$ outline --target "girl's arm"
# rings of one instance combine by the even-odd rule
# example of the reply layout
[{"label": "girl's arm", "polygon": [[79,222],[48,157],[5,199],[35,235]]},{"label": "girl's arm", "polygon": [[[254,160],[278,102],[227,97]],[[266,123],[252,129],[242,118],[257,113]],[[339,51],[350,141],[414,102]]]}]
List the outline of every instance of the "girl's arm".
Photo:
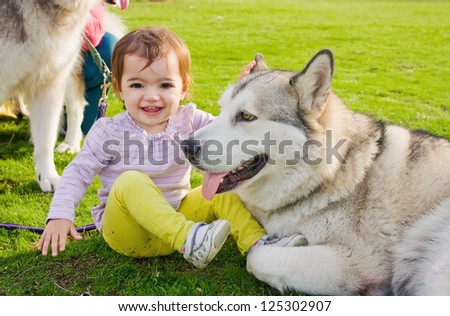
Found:
[{"label": "girl's arm", "polygon": [[81,240],[82,238],[75,229],[74,223],[75,209],[81,200],[97,174],[104,168],[109,158],[102,155],[103,151],[101,145],[106,137],[104,132],[105,128],[104,123],[99,120],[94,125],[86,138],[83,146],[79,153],[66,168],[63,173],[52,200],[46,226],[37,246],[38,251],[41,251],[43,255],[47,255],[50,246],[52,249],[52,255],[56,256],[58,251],[64,251],[68,235],[77,240]]}]

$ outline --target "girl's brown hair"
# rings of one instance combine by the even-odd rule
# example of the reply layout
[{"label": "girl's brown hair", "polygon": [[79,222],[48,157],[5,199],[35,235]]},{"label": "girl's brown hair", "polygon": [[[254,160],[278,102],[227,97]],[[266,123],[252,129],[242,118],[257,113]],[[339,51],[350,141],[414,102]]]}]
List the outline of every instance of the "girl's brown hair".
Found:
[{"label": "girl's brown hair", "polygon": [[111,64],[112,80],[113,87],[117,91],[121,91],[121,80],[123,73],[125,56],[131,54],[147,59],[148,61],[144,69],[160,58],[168,55],[173,52],[178,57],[181,77],[183,81],[183,89],[187,90],[190,80],[190,76],[191,60],[189,51],[186,44],[176,35],[167,29],[162,27],[146,27],[131,32],[122,37],[116,44],[113,51]]}]

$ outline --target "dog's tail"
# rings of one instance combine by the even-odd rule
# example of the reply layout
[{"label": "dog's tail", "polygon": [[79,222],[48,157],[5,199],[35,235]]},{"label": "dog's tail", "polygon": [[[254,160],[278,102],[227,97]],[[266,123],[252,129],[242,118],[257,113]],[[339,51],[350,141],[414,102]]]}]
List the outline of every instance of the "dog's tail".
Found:
[{"label": "dog's tail", "polygon": [[105,31],[112,34],[118,38],[120,38],[124,36],[127,31],[127,30],[120,17],[107,10],[106,11],[104,17],[104,23]]}]

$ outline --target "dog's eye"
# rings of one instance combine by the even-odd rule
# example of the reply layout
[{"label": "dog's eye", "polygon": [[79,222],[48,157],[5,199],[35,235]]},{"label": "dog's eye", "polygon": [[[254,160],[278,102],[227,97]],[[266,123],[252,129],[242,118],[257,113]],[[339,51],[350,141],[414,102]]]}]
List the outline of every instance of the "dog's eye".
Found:
[{"label": "dog's eye", "polygon": [[242,121],[249,122],[257,119],[258,118],[254,115],[245,111],[239,112],[236,118],[236,121]]}]

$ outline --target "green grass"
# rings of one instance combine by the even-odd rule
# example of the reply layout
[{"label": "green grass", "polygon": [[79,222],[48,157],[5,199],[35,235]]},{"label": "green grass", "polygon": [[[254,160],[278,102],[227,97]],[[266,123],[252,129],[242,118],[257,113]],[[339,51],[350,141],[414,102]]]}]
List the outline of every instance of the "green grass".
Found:
[{"label": "green grass", "polygon": [[[286,0],[267,1],[259,0],[185,1],[151,2],[133,0],[129,9],[119,13],[130,30],[147,25],[162,25],[170,28],[186,41],[191,51],[193,63],[193,99],[200,108],[215,114],[219,111],[217,103],[221,92],[236,79],[244,65],[258,52],[263,53],[269,67],[296,70],[300,71],[313,55],[322,48],[331,48],[335,55],[335,76],[332,89],[354,110],[367,113],[379,119],[411,128],[418,128],[450,138],[450,78],[449,74],[450,64],[450,3],[430,1],[424,2],[394,1],[308,1]],[[277,291],[262,283],[246,272],[244,259],[238,252],[231,238],[214,261],[204,270],[195,269],[177,254],[166,257],[139,260],[121,256],[110,250],[98,233],[87,233],[82,242],[70,242],[65,252],[56,258],[40,256],[33,248],[39,236],[29,232],[0,230],[0,295],[77,295],[87,292],[93,295],[279,295]],[[43,227],[52,194],[41,193],[35,179],[27,120],[0,119],[0,222],[7,222]],[[76,225],[91,224],[90,208],[97,204],[96,191],[100,184],[96,180],[77,210]],[[56,154],[57,169],[61,172],[73,156],[66,154]],[[107,115],[112,115],[121,111],[120,103],[111,95],[112,101]],[[201,174],[194,172],[192,179],[193,187],[201,183]]]}]

